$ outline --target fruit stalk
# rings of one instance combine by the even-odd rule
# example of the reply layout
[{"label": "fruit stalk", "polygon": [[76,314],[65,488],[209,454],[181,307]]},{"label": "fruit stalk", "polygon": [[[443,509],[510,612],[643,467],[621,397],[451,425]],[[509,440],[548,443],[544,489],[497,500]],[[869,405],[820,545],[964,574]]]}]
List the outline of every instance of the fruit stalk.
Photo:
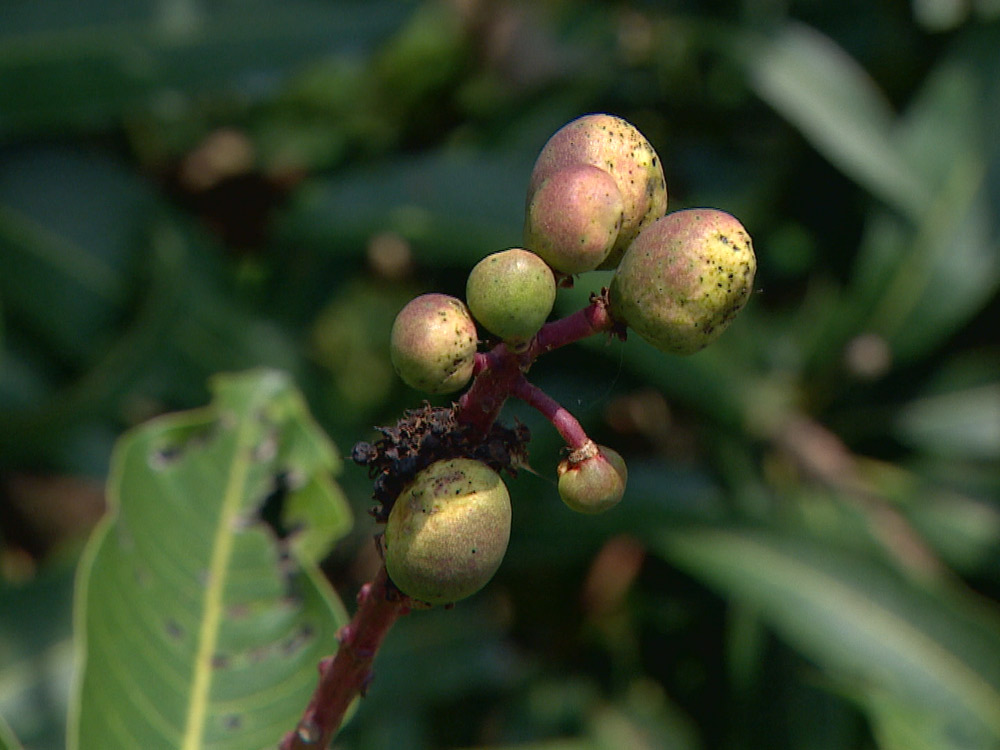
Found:
[{"label": "fruit stalk", "polygon": [[566,317],[546,324],[534,338],[525,354],[531,361],[548,352],[595,334],[613,331],[617,324],[609,312],[606,296],[603,292],[598,295],[594,295],[589,305]]},{"label": "fruit stalk", "polygon": [[[525,350],[514,351],[501,342],[489,352],[474,354],[474,383],[459,400],[458,417],[460,421],[474,426],[485,434],[496,419],[507,398],[512,395],[523,399],[548,417],[570,447],[576,450],[589,441],[580,424],[564,407],[525,379],[524,373],[538,356],[591,335],[612,330],[616,324],[608,312],[605,297],[600,294],[586,307],[567,317],[544,325]],[[350,623],[342,629],[337,654],[321,662],[319,683],[296,729],[286,735],[279,750],[313,750],[327,747],[355,696],[363,692],[371,678],[373,660],[384,637],[396,620],[410,610],[410,600],[391,586],[384,565],[374,580],[364,585],[358,596],[359,606]]]},{"label": "fruit stalk", "polygon": [[557,430],[571,450],[576,451],[583,449],[590,441],[579,421],[564,407],[538,387],[531,384],[526,378],[522,377],[515,384],[513,394],[541,412]]},{"label": "fruit stalk", "polygon": [[539,356],[592,335],[614,330],[617,324],[608,311],[606,295],[596,295],[588,306],[562,319],[545,323],[524,350],[516,351],[501,343],[485,354],[477,354],[475,362],[475,378],[469,390],[459,399],[457,417],[460,422],[472,426],[484,435],[496,419],[508,396],[513,395],[524,398],[515,392],[524,373]]},{"label": "fruit stalk", "polygon": [[459,422],[470,426],[482,435],[486,434],[498,416],[502,407],[512,390],[514,382],[522,375],[522,367],[530,366],[530,359],[523,362],[525,355],[515,353],[501,343],[483,357],[478,358],[476,363],[477,371],[471,387],[459,398],[456,416]]}]

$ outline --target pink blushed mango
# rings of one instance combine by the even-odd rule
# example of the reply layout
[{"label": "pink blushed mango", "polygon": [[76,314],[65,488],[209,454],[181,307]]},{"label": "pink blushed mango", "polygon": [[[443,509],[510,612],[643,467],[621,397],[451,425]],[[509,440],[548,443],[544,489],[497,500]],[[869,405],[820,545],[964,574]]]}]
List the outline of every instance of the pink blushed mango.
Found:
[{"label": "pink blushed mango", "polygon": [[587,164],[574,164],[557,171],[541,183],[531,199],[526,214],[524,237],[526,246],[535,252],[555,270],[571,275],[593,270],[605,261],[618,239],[624,218],[624,203],[615,179],[603,169]]},{"label": "pink blushed mango", "polygon": [[529,182],[528,206],[545,180],[557,172],[576,165],[592,165],[610,174],[615,181],[623,202],[623,222],[617,239],[600,268],[614,268],[627,247],[643,228],[663,215],[667,208],[667,190],[661,163],[651,144],[634,126],[622,118],[608,114],[589,114],[573,120],[555,133],[543,147],[535,163]]},{"label": "pink blushed mango", "polygon": [[390,357],[395,370],[406,383],[416,389],[432,394],[441,394],[455,391],[465,386],[472,376],[478,340],[475,324],[463,301],[448,295],[432,293],[418,296],[409,302],[395,318],[390,337]]},{"label": "pink blushed mango", "polygon": [[740,222],[728,213],[713,209],[689,209],[668,214],[643,230],[625,253],[612,280],[609,292],[612,315],[661,351],[678,354],[690,354],[698,351],[719,337],[745,305],[752,292],[756,261],[750,236]]}]

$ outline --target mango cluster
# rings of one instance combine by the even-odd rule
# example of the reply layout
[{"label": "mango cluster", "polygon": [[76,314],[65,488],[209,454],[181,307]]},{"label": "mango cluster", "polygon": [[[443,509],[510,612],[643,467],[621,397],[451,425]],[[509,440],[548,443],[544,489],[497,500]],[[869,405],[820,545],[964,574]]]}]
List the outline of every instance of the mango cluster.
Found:
[{"label": "mango cluster", "polygon": [[[514,356],[526,352],[525,371],[535,353],[529,346],[550,317],[559,285],[593,270],[614,270],[611,283],[600,295],[617,328],[630,329],[665,354],[693,354],[718,338],[745,305],[753,288],[756,260],[749,234],[736,218],[718,209],[698,208],[667,213],[668,194],[662,164],[653,146],[632,124],[611,114],[592,114],[578,118],[558,130],[541,149],[529,179],[522,246],[488,254],[473,267],[467,279],[465,300],[436,292],[416,297],[401,310],[392,327],[390,349],[394,368],[407,385],[432,395],[461,391],[485,365],[476,359],[481,339],[477,323]],[[493,576],[505,552],[510,529],[510,500],[499,474],[484,463],[470,458],[452,458],[431,463],[402,490],[387,519],[384,547],[388,574],[404,594],[431,603],[449,603],[476,592]],[[558,468],[558,492],[568,507],[582,513],[604,512],[622,500],[627,479],[626,463],[617,452],[588,440],[580,442]]]}]

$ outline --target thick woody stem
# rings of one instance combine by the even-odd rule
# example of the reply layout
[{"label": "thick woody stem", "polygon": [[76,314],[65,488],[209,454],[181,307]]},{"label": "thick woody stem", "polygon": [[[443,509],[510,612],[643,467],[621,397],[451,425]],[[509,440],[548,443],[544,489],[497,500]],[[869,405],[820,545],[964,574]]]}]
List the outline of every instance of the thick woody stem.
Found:
[{"label": "thick woody stem", "polygon": [[384,637],[396,620],[410,610],[410,600],[392,587],[383,566],[374,580],[364,585],[358,595],[358,609],[351,621],[339,633],[340,645],[335,656],[324,658],[319,665],[319,683],[295,730],[286,735],[279,746],[280,750],[314,750],[327,748],[355,697],[364,692],[371,679],[373,660]]}]

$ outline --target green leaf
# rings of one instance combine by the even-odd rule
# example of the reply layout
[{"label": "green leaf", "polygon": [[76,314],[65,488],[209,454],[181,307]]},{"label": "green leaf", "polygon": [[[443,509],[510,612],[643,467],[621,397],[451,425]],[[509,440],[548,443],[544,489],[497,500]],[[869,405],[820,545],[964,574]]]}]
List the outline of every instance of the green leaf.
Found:
[{"label": "green leaf", "polygon": [[896,420],[896,433],[904,441],[927,452],[958,459],[1000,460],[1000,382],[941,394],[924,396],[901,407]]},{"label": "green leaf", "polygon": [[884,96],[866,72],[833,41],[814,29],[796,24],[788,24],[773,38],[762,43],[762,48],[750,60],[751,83],[759,95],[800,130],[815,148],[846,174],[906,215],[917,215],[928,199],[928,189],[906,160],[894,140],[894,116]]},{"label": "green leaf", "polygon": [[887,218],[876,220],[863,242],[854,278],[855,287],[866,292],[862,305],[873,305],[870,328],[886,337],[897,357],[911,357],[931,351],[981,309],[1000,285],[1000,246],[996,238],[996,212],[991,202],[990,161],[981,124],[988,119],[982,101],[983,79],[993,75],[988,71],[975,71],[968,60],[958,59],[939,66],[929,78],[900,123],[897,140],[904,158],[918,170],[933,194],[925,209],[912,218],[914,228],[897,226],[887,231],[878,222],[892,224]]},{"label": "green leaf", "polygon": [[[333,447],[310,419],[303,401],[286,376],[274,370],[216,377],[213,403],[204,409],[161,417],[124,436],[116,447],[107,489],[112,512],[90,541],[78,578],[76,622],[82,669],[71,713],[69,747],[84,750],[114,747],[195,749],[272,747],[295,723],[315,685],[317,660],[336,650],[336,630],[346,619],[343,607],[310,558],[346,529],[348,511],[339,495],[330,492],[329,473],[340,466]],[[283,487],[292,494],[307,488],[312,500],[336,507],[336,512],[308,513],[311,519],[330,518],[321,538],[310,539],[303,557],[294,536],[282,541],[260,517],[265,505]]]},{"label": "green leaf", "polygon": [[[19,659],[4,665],[0,672],[0,719],[5,715],[12,725],[11,735],[17,734],[31,749],[65,747],[65,717],[74,665],[74,648],[68,631],[63,639],[46,644],[33,653],[26,651],[16,655]],[[64,602],[49,602],[52,608],[69,609],[69,598]],[[36,625],[38,620],[32,618],[26,625]]]},{"label": "green leaf", "polygon": [[877,740],[880,750],[977,750],[985,746],[955,733],[938,713],[924,711],[889,694],[873,691],[871,695],[866,696],[863,700],[873,719],[873,733]]},{"label": "green leaf", "polygon": [[4,720],[0,715],[0,750],[22,750],[22,747],[17,738]]},{"label": "green leaf", "polygon": [[7,720],[14,735],[31,750],[46,750],[65,747],[65,720],[74,665],[74,651],[72,641],[72,595],[76,560],[67,559],[41,569],[28,580],[13,585],[0,579],[0,716]]},{"label": "green leaf", "polygon": [[153,195],[143,183],[114,160],[98,158],[81,150],[48,147],[27,149],[4,155],[0,169],[0,244],[3,248],[4,270],[0,282],[6,311],[34,346],[46,346],[60,353],[61,361],[86,362],[100,351],[117,322],[125,316],[142,280],[134,274],[140,253],[134,236],[153,203]]},{"label": "green leaf", "polygon": [[656,535],[652,544],[663,556],[725,594],[758,607],[762,617],[794,645],[821,664],[859,695],[889,696],[895,706],[919,712],[957,738],[971,738],[969,747],[993,746],[1000,741],[1000,634],[995,613],[985,613],[982,602],[971,606],[955,593],[934,593],[901,580],[877,561],[850,556],[808,541],[747,529],[690,529]]},{"label": "green leaf", "polygon": [[951,566],[964,575],[986,574],[996,577],[1000,567],[996,554],[1000,544],[1000,509],[993,503],[972,498],[957,492],[939,489],[939,481],[936,487],[917,503],[904,508],[907,518],[921,537]]},{"label": "green leaf", "polygon": [[118,6],[92,1],[58,0],[47,4],[44,14],[32,2],[7,6],[0,38],[0,136],[63,129],[89,130],[106,127],[128,112],[150,106],[173,112],[189,106],[188,96],[223,90],[238,90],[244,98],[257,99],[278,81],[277,74],[322,54],[356,52],[377,43],[394,30],[410,10],[410,3],[386,2],[367,3],[294,0],[278,4],[257,0],[235,4],[145,0]]},{"label": "green leaf", "polygon": [[934,349],[978,312],[1000,285],[1000,257],[989,185],[991,164],[983,124],[989,121],[988,106],[983,104],[988,83],[996,78],[995,63],[984,63],[964,49],[935,68],[905,113],[896,118],[869,76],[834,43],[811,29],[790,25],[753,59],[750,75],[759,94],[804,133],[821,154],[893,209],[875,212],[865,229],[853,275],[851,295],[833,327],[839,329],[837,335],[816,336],[817,340],[843,342],[860,332],[874,332],[886,339],[896,360],[911,359]]},{"label": "green leaf", "polygon": [[389,229],[415,243],[421,263],[449,263],[468,267],[493,250],[520,243],[524,206],[524,185],[530,171],[532,155],[524,154],[524,161],[505,155],[486,154],[467,149],[440,149],[410,159],[396,158],[391,169],[380,166],[340,174],[309,186],[282,219],[282,240],[294,245],[308,244],[327,251],[360,253],[373,233]]},{"label": "green leaf", "polygon": [[621,747],[639,750],[657,748],[673,750],[692,750],[699,745],[696,737],[682,711],[670,704],[660,686],[650,681],[635,681],[622,701],[616,705],[594,706],[589,712],[587,733],[596,750],[616,750]]},{"label": "green leaf", "polygon": [[[51,375],[42,369],[46,353],[11,351],[12,366],[6,368],[0,381],[0,419],[9,429],[0,432],[0,451],[10,460],[36,462],[43,452],[58,464],[74,466],[92,445],[94,425],[86,422],[114,410],[122,393],[142,375],[165,349],[177,324],[189,319],[179,311],[191,312],[182,306],[186,281],[191,268],[181,237],[168,227],[152,233],[147,253],[151,282],[142,291],[141,301],[126,325],[112,336],[108,330],[98,329],[101,334],[86,353],[88,366],[65,383],[47,382]],[[49,308],[61,307],[50,302],[79,291],[61,286],[58,272],[53,272],[53,289],[36,286],[40,301],[48,300]],[[26,337],[17,343],[28,349],[43,346],[43,337],[32,335],[35,330],[25,325],[21,333]],[[80,321],[67,320],[58,326],[68,336]],[[73,319],[72,306],[63,311],[63,318]],[[50,343],[64,357],[68,349]],[[29,286],[28,276],[16,280]],[[100,462],[102,472],[107,458],[102,456]]]}]

